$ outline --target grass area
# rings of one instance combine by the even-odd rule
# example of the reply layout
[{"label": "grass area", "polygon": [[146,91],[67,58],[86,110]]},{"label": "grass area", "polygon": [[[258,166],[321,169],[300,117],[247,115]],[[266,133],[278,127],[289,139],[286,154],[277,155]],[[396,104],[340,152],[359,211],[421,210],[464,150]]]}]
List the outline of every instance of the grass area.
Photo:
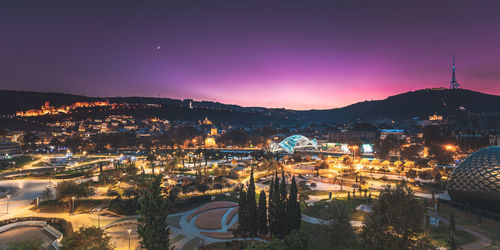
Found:
[{"label": "grass area", "polygon": [[50,165],[48,163],[44,161],[41,161],[35,164],[33,164],[33,166],[38,167]]},{"label": "grass area", "polygon": [[183,246],[182,250],[191,250],[198,249],[199,245],[200,247],[201,239],[197,237],[195,237],[189,241]]},{"label": "grass area", "polygon": [[[447,246],[450,234],[449,225],[442,222],[440,222],[439,226],[431,226],[430,231],[431,229],[430,236],[431,240],[434,244],[438,246],[445,247]],[[473,235],[469,233],[460,230],[456,230],[456,239],[459,246],[462,245],[470,243],[476,241],[476,237]]]},{"label": "grass area", "polygon": [[477,215],[471,213],[467,216],[466,212],[448,205],[441,203],[438,209],[438,213],[443,217],[448,218],[451,213],[455,214],[456,224],[477,232],[485,235],[492,241],[492,245],[489,248],[483,248],[489,250],[496,249],[500,249],[500,235],[499,231],[500,225],[500,221],[498,221],[486,218],[483,215],[481,225],[479,225],[479,221]]},{"label": "grass area", "polygon": [[175,244],[177,242],[183,239],[184,237],[185,239],[185,235],[181,234],[178,235],[171,240],[171,242]]},{"label": "grass area", "polygon": [[[301,226],[301,230],[308,236],[311,241],[312,245],[314,249],[328,249],[328,246],[324,243],[328,240],[323,238],[322,234],[317,233],[322,231],[321,226],[305,222],[302,222]],[[345,248],[346,249],[351,249],[353,250],[362,249],[362,246],[358,236],[355,241],[353,241],[351,245]],[[335,239],[330,239],[333,240]]]},{"label": "grass area", "polygon": [[[69,212],[69,202],[63,202],[56,200],[50,200],[48,201],[44,201],[40,202],[39,208],[33,207],[29,210],[39,211],[43,213],[58,213]],[[87,213],[89,208],[102,203],[107,202],[106,200],[88,199],[80,199],[82,200],[75,199],[75,214],[83,213]]]},{"label": "grass area", "polygon": [[172,227],[174,227],[180,229],[181,229],[180,222],[180,221],[182,217],[182,215],[179,215],[175,216],[169,216],[167,219],[168,225]]},{"label": "grass area", "polygon": [[[350,220],[361,221],[363,220],[365,213],[360,211],[356,211],[356,207],[362,204],[366,204],[366,199],[362,198],[359,198],[348,200],[344,197],[341,197],[335,200],[342,203],[346,206],[349,216],[350,216]],[[323,212],[328,203],[327,200],[321,200],[321,201],[314,203],[314,205],[306,208],[302,207],[302,212],[307,215],[312,217],[319,218],[323,218]]]},{"label": "grass area", "polygon": [[331,192],[330,191],[320,190],[305,190],[300,193],[303,193],[309,195],[318,195],[316,196],[323,195],[327,195]]},{"label": "grass area", "polygon": [[236,250],[245,249],[248,245],[252,243],[253,241],[248,240],[246,241],[238,241],[232,242],[234,241],[222,242],[218,242],[207,245],[204,249],[209,250]]},{"label": "grass area", "polygon": [[4,170],[8,169],[13,165],[14,168],[19,168],[24,166],[32,161],[34,161],[38,159],[30,156],[19,156],[21,157],[17,157],[10,159],[8,159],[0,160],[0,170]]}]

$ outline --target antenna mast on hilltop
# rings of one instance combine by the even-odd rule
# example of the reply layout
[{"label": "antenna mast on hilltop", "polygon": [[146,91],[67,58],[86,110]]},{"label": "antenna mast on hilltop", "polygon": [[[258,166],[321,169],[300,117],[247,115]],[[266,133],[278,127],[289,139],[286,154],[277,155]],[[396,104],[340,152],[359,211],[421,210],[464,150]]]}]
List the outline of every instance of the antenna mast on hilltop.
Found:
[{"label": "antenna mast on hilltop", "polygon": [[455,56],[453,53],[453,60],[452,73],[452,77],[451,81],[450,86],[449,88],[451,89],[455,89],[460,88],[460,86],[457,82],[456,80],[455,69],[456,69],[455,67],[455,63],[454,56]]}]

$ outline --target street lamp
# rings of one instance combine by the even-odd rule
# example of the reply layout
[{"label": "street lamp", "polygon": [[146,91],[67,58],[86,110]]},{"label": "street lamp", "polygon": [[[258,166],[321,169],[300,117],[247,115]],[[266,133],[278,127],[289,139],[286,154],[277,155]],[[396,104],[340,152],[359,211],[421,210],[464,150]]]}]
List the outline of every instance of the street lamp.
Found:
[{"label": "street lamp", "polygon": [[130,250],[131,238],[130,240],[131,236],[131,231],[133,230],[129,229],[126,231],[128,231],[128,235],[129,245],[129,250]]},{"label": "street lamp", "polygon": [[100,214],[101,208],[99,208],[97,209],[98,215],[98,226],[100,229]]},{"label": "street lamp", "polygon": [[75,196],[71,197],[72,201],[71,212],[72,214],[74,212],[75,204]]},{"label": "street lamp", "polygon": [[7,195],[6,198],[7,196],[7,202],[6,211],[8,215],[9,202],[9,198],[10,200],[11,195]]}]

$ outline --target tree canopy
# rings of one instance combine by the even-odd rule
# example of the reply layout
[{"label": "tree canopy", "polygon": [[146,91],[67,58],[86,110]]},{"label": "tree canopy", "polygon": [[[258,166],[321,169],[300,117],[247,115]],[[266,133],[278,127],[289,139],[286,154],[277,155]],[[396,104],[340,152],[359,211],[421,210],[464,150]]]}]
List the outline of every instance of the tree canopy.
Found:
[{"label": "tree canopy", "polygon": [[399,184],[394,188],[387,186],[380,192],[380,196],[372,206],[372,211],[365,216],[362,237],[363,243],[366,249],[429,249],[433,248],[428,239],[425,229],[425,211],[423,206],[419,200],[415,197],[412,190],[404,184]]},{"label": "tree canopy", "polygon": [[167,223],[168,211],[168,201],[162,193],[161,186],[161,175],[155,175],[148,190],[144,192],[139,200],[140,207],[138,221],[138,233],[141,239],[140,242],[141,247],[147,249],[174,249],[169,239],[170,231]]},{"label": "tree canopy", "polygon": [[106,234],[104,230],[95,226],[88,227],[82,227],[75,231],[73,235],[69,237],[64,238],[62,243],[65,249],[90,250],[110,250],[114,248],[111,242],[111,237]]}]

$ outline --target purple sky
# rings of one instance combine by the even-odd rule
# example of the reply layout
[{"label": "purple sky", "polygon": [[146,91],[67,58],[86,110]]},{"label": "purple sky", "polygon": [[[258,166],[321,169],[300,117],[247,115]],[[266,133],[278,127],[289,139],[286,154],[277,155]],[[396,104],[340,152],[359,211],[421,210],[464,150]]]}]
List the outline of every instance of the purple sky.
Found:
[{"label": "purple sky", "polygon": [[493,94],[500,94],[500,1],[304,1],[300,2],[254,1],[214,1],[184,1],[148,3],[144,1],[65,1],[40,4],[40,2],[13,1],[0,7],[0,89],[47,91],[100,96],[158,96],[176,98],[189,98],[250,106],[281,107],[299,109],[318,109],[338,107],[365,100],[381,99],[394,94],[429,87],[447,87],[450,81],[452,53],[456,54],[457,80],[465,88]]}]

